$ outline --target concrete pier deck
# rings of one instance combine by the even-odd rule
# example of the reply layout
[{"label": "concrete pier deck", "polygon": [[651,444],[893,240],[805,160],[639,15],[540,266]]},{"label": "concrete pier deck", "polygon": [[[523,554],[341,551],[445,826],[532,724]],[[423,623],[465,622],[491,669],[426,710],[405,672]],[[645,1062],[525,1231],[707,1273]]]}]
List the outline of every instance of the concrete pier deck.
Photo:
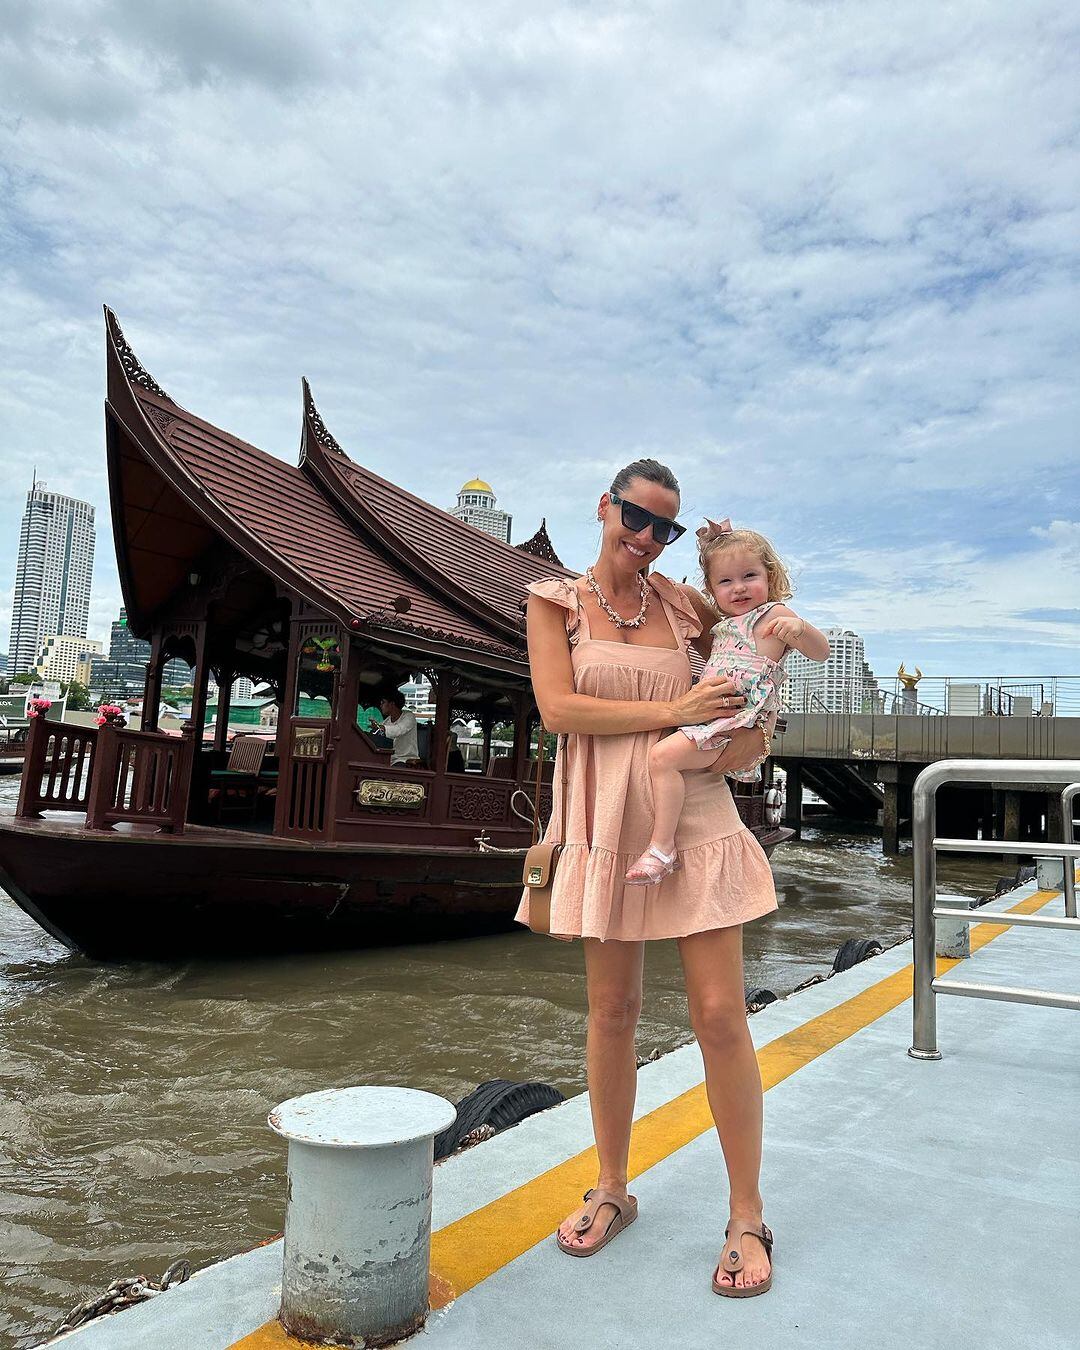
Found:
[{"label": "concrete pier deck", "polygon": [[[631,1165],[641,1218],[593,1259],[572,1261],[557,1250],[550,1234],[596,1176],[587,1097],[576,1098],[436,1167],[434,1191],[432,1317],[412,1343],[433,1350],[544,1350],[548,1347],[767,1346],[772,1350],[828,1350],[872,1344],[875,1350],[1076,1350],[1080,1336],[1080,1019],[1065,1010],[938,996],[940,1062],[916,1062],[905,1053],[911,1043],[911,944],[907,943],[754,1015],[750,1021],[766,1090],[763,1192],[776,1243],[774,1287],[763,1298],[718,1299],[709,1288],[727,1214],[723,1164],[704,1096],[700,1055],[691,1045],[641,1069]],[[297,1345],[273,1321],[280,1293],[281,1246],[275,1244],[216,1265],[151,1301],[60,1338],[65,1350],[263,1350]],[[1072,932],[1009,928],[984,921],[973,927],[969,962],[939,961],[939,974],[964,964],[964,978],[1074,992],[1080,987],[1080,954]],[[1063,898],[1031,883],[981,909],[1054,912]]]}]

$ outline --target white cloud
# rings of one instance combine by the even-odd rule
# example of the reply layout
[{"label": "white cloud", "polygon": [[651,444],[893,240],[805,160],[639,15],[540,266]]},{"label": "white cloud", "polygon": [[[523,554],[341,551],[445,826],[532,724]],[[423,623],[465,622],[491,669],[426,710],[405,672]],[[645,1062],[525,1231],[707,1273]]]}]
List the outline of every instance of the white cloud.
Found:
[{"label": "white cloud", "polygon": [[[872,651],[925,631],[953,664],[981,641],[1017,643],[1031,664],[1058,657],[1061,625],[1005,615],[1004,594],[1016,594],[1015,614],[1075,606],[1074,573],[1058,571],[1048,594],[1023,600],[997,553],[1056,559],[1054,547],[1030,549],[1031,533],[1076,505],[1077,137],[1076,32],[1065,4],[899,5],[882,3],[630,4],[353,7],[226,0],[215,5],[69,1],[13,14],[0,41],[0,212],[5,290],[4,468],[19,500],[0,513],[0,577],[13,575],[16,522],[33,463],[55,486],[99,505],[98,604],[117,604],[103,473],[101,300],[113,304],[147,367],[182,403],[271,451],[293,459],[299,426],[298,375],[308,373],[332,430],[353,455],[440,504],[477,471],[494,484],[523,538],[543,513],[566,560],[583,567],[595,540],[594,503],[615,468],[644,452],[672,462],[688,513],[730,514],[767,530],[803,564],[801,594],[866,632]],[[888,591],[937,558],[956,568],[938,605]],[[692,571],[689,546],[670,555],[674,574]]]},{"label": "white cloud", "polygon": [[[1034,526],[1031,533],[1036,537],[1047,541],[1047,551],[1060,568],[1080,568],[1080,521],[1056,519],[1045,526]],[[1073,599],[1080,597],[1080,591],[1073,591]]]}]

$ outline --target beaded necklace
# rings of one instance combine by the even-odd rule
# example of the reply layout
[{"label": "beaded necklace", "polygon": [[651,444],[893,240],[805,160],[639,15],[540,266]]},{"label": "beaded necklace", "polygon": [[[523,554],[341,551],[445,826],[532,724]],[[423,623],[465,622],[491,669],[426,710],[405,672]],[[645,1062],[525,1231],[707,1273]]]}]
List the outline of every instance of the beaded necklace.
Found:
[{"label": "beaded necklace", "polygon": [[599,606],[617,628],[639,628],[645,620],[648,608],[650,592],[644,574],[638,573],[641,592],[641,607],[635,618],[624,619],[612,606],[598,584],[592,566],[586,569],[585,578],[588,587],[595,597]]}]

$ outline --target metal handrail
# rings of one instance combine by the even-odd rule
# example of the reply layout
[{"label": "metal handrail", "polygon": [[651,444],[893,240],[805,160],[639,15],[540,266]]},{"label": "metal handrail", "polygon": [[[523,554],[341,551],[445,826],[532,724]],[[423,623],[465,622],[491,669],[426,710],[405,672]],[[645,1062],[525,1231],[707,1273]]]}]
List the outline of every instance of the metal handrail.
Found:
[{"label": "metal handrail", "polygon": [[[883,715],[915,714],[924,716],[959,715],[1075,718],[1080,716],[1080,676],[944,675],[922,675],[915,690],[906,689],[898,677],[859,675],[829,682],[827,697],[818,672],[790,672],[782,696],[792,711],[813,712],[812,697],[816,695],[824,711],[857,714],[862,712]],[[975,706],[961,714],[952,702],[961,688],[966,695],[975,694]],[[1019,698],[1031,699],[1030,713],[1016,711]]]},{"label": "metal handrail", "polygon": [[[913,1043],[907,1054],[916,1059],[938,1060],[942,1057],[937,1047],[936,994],[945,993],[1080,1009],[1080,996],[1002,986],[979,985],[936,979],[935,917],[946,917],[964,922],[987,922],[1025,926],[1080,927],[1074,913],[1049,925],[1024,925],[1025,917],[994,912],[989,920],[984,912],[948,908],[942,915],[936,904],[936,852],[956,850],[962,846],[970,851],[1062,857],[1066,875],[1074,859],[1080,857],[1080,847],[1070,840],[1057,845],[1008,840],[992,841],[963,841],[936,837],[936,796],[938,788],[949,782],[1008,783],[1036,783],[1054,787],[1066,784],[1080,794],[1080,760],[942,760],[926,768],[914,782],[912,804],[913,870]],[[1071,835],[1071,810],[1064,833]]]},{"label": "metal handrail", "polygon": [[[1080,795],[1080,782],[1069,784],[1063,791],[1061,797],[1064,843],[1075,843],[1075,828],[1073,802],[1077,795]],[[1063,888],[1066,916],[1077,917],[1077,907],[1074,870],[1066,863],[1063,869]]]}]

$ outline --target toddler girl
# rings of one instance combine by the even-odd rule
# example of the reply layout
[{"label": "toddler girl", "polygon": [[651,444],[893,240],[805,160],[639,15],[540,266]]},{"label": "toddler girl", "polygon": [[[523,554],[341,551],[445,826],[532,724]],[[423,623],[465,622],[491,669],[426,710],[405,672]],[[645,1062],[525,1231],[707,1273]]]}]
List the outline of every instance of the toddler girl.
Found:
[{"label": "toddler girl", "polygon": [[[764,758],[769,746],[769,720],[779,708],[778,689],[784,678],[783,662],[789,650],[797,650],[812,660],[825,661],[830,650],[827,638],[783,603],[792,593],[787,573],[769,541],[753,530],[733,530],[728,519],[718,524],[711,521],[697,531],[705,587],[723,616],[712,630],[712,643],[703,677],[729,676],[747,702],[737,713],[702,725],[683,726],[656,743],[649,754],[655,821],[649,847],[625,874],[625,882],[636,885],[655,885],[676,868],[675,833],[685,798],[684,771],[709,768],[730,742],[729,731],[754,724],[762,729]],[[760,776],[759,766],[732,776],[752,780]],[[697,641],[704,646],[707,634]]]}]

